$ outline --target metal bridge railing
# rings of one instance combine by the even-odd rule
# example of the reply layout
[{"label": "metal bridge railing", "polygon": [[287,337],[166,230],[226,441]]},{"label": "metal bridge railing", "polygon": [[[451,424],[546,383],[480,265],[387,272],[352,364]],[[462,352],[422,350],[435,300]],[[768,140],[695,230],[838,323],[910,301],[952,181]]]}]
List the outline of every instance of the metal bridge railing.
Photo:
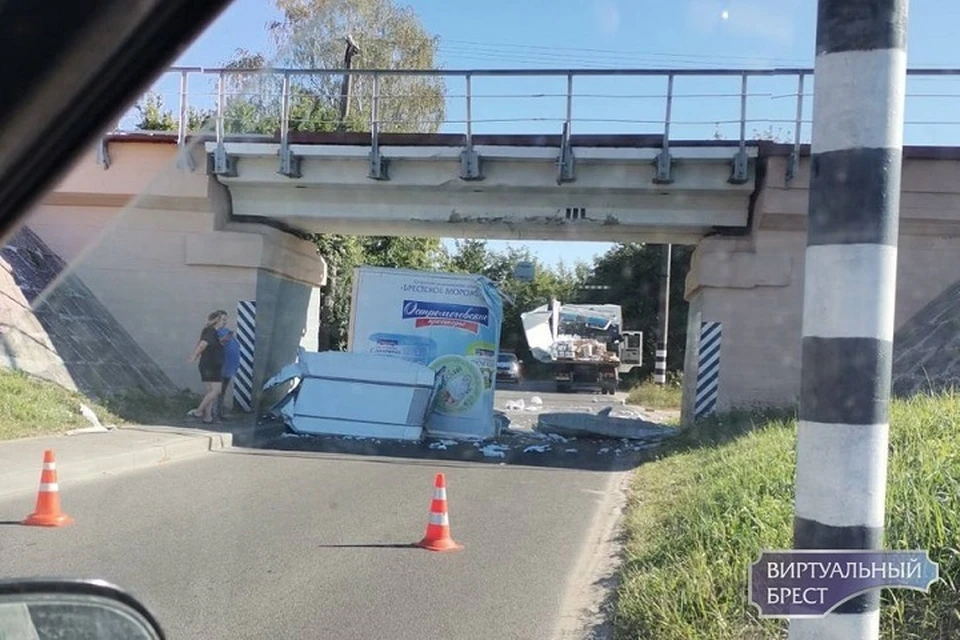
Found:
[{"label": "metal bridge railing", "polygon": [[[174,126],[179,146],[185,151],[190,135],[212,135],[217,144],[212,166],[214,173],[229,174],[234,170],[223,144],[232,136],[262,135],[280,142],[280,173],[293,177],[299,176],[299,161],[290,151],[291,132],[355,130],[369,133],[371,179],[387,179],[386,167],[379,150],[383,132],[442,132],[462,135],[461,178],[482,179],[473,138],[479,131],[552,134],[561,136],[558,152],[558,183],[574,179],[574,161],[571,138],[575,133],[641,133],[662,135],[662,147],[656,161],[656,183],[672,181],[670,145],[677,140],[714,138],[735,141],[736,151],[732,159],[731,182],[742,183],[748,179],[746,146],[759,137],[793,144],[788,180],[797,170],[801,146],[809,137],[814,71],[808,68],[745,69],[487,69],[465,70],[275,69],[261,70],[223,68],[173,67],[156,84],[155,96],[176,95],[175,117],[162,122],[166,131]],[[951,101],[925,109],[934,114],[955,111],[960,93],[960,69],[908,69],[908,116],[917,99]],[[131,123],[130,113],[122,119],[115,132],[154,131],[151,122]],[[958,126],[960,121],[922,119],[906,121],[905,125]],[[910,92],[910,82],[940,82],[937,91]],[[494,84],[492,92],[477,92],[477,83]],[[353,114],[336,111],[336,103],[357,109]],[[779,137],[772,130],[773,124],[791,127]],[[342,87],[351,87],[348,100],[340,101]],[[188,152],[181,154],[182,163],[193,169]],[[768,125],[769,131],[748,131],[753,125]],[[677,91],[680,82],[696,90]],[[935,135],[936,144],[944,144],[945,136]],[[101,147],[105,167],[109,161],[105,148]],[[205,85],[200,91],[190,91],[196,84]],[[507,89],[520,84],[516,93]]]}]

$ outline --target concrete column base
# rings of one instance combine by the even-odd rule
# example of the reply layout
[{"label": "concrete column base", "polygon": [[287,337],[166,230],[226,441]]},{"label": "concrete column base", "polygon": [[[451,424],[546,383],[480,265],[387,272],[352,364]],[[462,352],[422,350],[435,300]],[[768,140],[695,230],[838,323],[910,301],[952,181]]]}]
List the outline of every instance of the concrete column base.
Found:
[{"label": "concrete column base", "polygon": [[700,337],[702,323],[720,323],[722,331],[718,385],[715,412],[721,412],[758,405],[791,405],[799,395],[801,317],[802,313],[802,262],[796,259],[796,238],[785,238],[781,247],[770,246],[758,251],[748,238],[711,237],[704,240],[695,251],[687,280],[685,297],[689,304],[682,412],[682,424],[691,424],[694,418],[699,369]]}]

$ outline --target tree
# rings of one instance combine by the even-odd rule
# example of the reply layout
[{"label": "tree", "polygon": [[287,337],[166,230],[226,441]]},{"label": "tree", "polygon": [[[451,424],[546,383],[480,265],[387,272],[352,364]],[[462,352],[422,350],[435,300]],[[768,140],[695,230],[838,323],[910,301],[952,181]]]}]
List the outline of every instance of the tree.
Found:
[{"label": "tree", "polygon": [[327,263],[332,281],[327,292],[333,302],[326,314],[322,315],[321,328],[329,338],[329,347],[335,351],[346,348],[354,270],[362,265],[423,270],[435,270],[443,268],[448,258],[439,239],[431,238],[363,236],[347,236],[335,234],[318,234],[310,237]]},{"label": "tree", "polygon": [[[354,59],[353,67],[359,69],[435,69],[438,39],[425,30],[412,8],[398,6],[391,0],[275,0],[283,15],[268,27],[278,53],[278,65],[295,68],[322,69],[342,69],[347,36],[352,37],[361,50]],[[440,76],[386,76],[378,79],[378,111],[381,132],[436,132],[443,122],[445,111],[445,82]],[[302,79],[304,90],[325,104],[334,106],[340,103],[342,77],[330,75],[315,75]],[[368,75],[354,75],[352,105],[356,119],[369,124],[372,111],[373,77]]]},{"label": "tree", "polygon": [[[275,67],[314,69],[342,69],[347,35],[360,45],[360,53],[354,59],[353,68],[408,69],[432,69],[435,65],[437,39],[428,34],[411,8],[399,8],[390,0],[275,0],[282,18],[267,26],[277,51]],[[324,311],[324,330],[329,332],[332,348],[342,348],[346,341],[353,270],[361,264],[418,269],[439,269],[447,258],[437,238],[354,237],[322,234],[310,236],[326,260],[334,277],[331,286],[332,304]],[[267,54],[239,49],[224,66],[223,127],[226,134],[278,134],[281,126],[283,76],[271,74]],[[341,127],[354,131],[369,130],[372,105],[372,77],[354,75],[350,116],[341,124],[339,107],[342,76],[290,74],[288,84],[289,126],[292,131],[327,132]],[[381,77],[378,81],[378,113],[382,131],[435,132],[443,121],[445,106],[445,86],[441,78],[434,76]],[[178,118],[152,93],[136,106],[141,115],[137,128],[161,131],[176,131]],[[199,131],[203,122],[217,117],[216,109],[201,111],[193,109],[188,124],[190,133]]]},{"label": "tree", "polygon": [[[223,118],[225,133],[264,134],[273,135],[279,133],[282,111],[282,75],[269,73],[271,66],[299,69],[342,69],[347,36],[352,37],[360,49],[351,66],[357,69],[434,69],[438,40],[426,31],[412,9],[395,5],[392,0],[275,0],[282,17],[267,27],[277,52],[272,66],[265,53],[239,49],[225,65]],[[445,82],[441,76],[385,76],[378,79],[378,120],[381,132],[437,132],[445,117]],[[342,76],[296,74],[289,74],[289,124],[292,131],[330,131],[340,127],[340,104]],[[349,116],[343,124],[346,130],[369,131],[372,112],[373,76],[354,74]],[[141,114],[150,109],[151,118],[141,117],[142,123],[151,125],[151,130],[176,131],[176,115],[163,108],[159,97],[149,97],[137,107]],[[215,115],[216,109],[198,113],[204,117],[198,121],[191,120],[189,130],[195,133],[206,118]]]},{"label": "tree", "polygon": [[[659,294],[663,259],[662,245],[630,244],[619,244],[596,259],[589,283],[609,286],[608,291],[586,291],[583,302],[620,304],[622,308],[625,328],[644,331],[644,374],[652,371],[655,360],[655,343],[660,332],[659,307]],[[694,246],[673,245],[671,261],[670,313],[667,370],[679,370],[683,368],[686,340],[687,304],[684,298],[685,283]]]},{"label": "tree", "polygon": [[455,241],[455,250],[448,263],[448,268],[453,271],[465,273],[473,273],[480,274],[484,272],[492,262],[493,258],[491,253],[488,249],[485,241],[472,239]]},{"label": "tree", "polygon": [[[491,251],[483,240],[466,240],[457,242],[455,251],[447,263],[447,268],[453,272],[472,273],[485,276],[499,285],[500,290],[513,301],[504,303],[500,347],[513,351],[522,359],[531,358],[522,324],[521,314],[546,303],[553,297],[563,300],[572,300],[582,282],[575,273],[562,267],[554,270],[544,265],[526,248],[511,247],[502,252]],[[512,277],[516,263],[530,260],[535,266],[535,276],[532,282],[521,281]]]},{"label": "tree", "polygon": [[[165,109],[162,95],[151,91],[135,107],[139,114],[139,119],[135,128],[145,131],[163,132],[170,131],[177,131],[178,123],[171,110]],[[202,130],[211,119],[213,115],[211,112],[189,107],[187,111],[187,132],[196,132]]]},{"label": "tree", "polygon": [[[283,110],[283,77],[271,72],[265,54],[238,49],[232,59],[223,66],[228,70],[224,75],[224,133],[229,134],[256,134],[279,135]],[[335,103],[319,95],[308,86],[309,77],[290,73],[288,85],[288,126],[290,131],[326,132],[336,130],[341,125],[338,109]],[[363,130],[368,127],[356,113],[342,123],[347,130]]]}]

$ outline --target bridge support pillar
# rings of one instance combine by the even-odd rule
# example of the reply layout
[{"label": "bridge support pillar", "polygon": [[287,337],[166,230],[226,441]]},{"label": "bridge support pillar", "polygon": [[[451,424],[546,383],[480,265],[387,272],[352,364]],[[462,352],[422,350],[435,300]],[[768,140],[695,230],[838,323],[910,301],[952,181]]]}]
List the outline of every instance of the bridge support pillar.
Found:
[{"label": "bridge support pillar", "polygon": [[[106,187],[96,164],[81,163],[62,188],[43,200],[31,214],[31,229],[61,258],[74,266],[76,274],[119,325],[178,388],[203,391],[196,364],[186,363],[208,313],[219,308],[229,312],[231,329],[245,323],[242,334],[249,362],[237,375],[234,398],[242,408],[261,411],[271,407],[273,396],[261,396],[262,383],[296,358],[298,347],[316,350],[319,326],[320,287],[326,282],[326,266],[315,245],[260,221],[233,218],[228,191],[211,176],[177,170],[173,145],[119,145]],[[131,180],[144,174],[154,181],[141,188]],[[129,192],[139,193],[134,201]]]},{"label": "bridge support pillar", "polygon": [[[798,261],[791,245],[799,244],[795,238],[783,237],[783,246],[766,246],[759,250],[751,239],[714,236],[704,239],[694,252],[685,290],[685,297],[689,304],[682,412],[682,421],[686,426],[713,413],[761,405],[791,405],[799,395],[800,370],[800,332],[802,304],[802,258]],[[802,238],[797,249],[802,251]]]}]

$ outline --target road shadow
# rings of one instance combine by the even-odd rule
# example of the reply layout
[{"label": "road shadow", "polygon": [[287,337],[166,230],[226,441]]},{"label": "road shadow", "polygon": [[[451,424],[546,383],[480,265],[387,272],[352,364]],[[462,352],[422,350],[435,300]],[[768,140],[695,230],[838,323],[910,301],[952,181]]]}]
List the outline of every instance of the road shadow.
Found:
[{"label": "road shadow", "polygon": [[400,543],[358,543],[356,544],[322,544],[314,545],[315,548],[374,548],[397,549],[421,549],[418,545],[411,543],[404,544]]},{"label": "road shadow", "polygon": [[[542,433],[536,430],[505,428],[499,437],[483,440],[460,440],[426,437],[417,442],[368,438],[295,434],[279,420],[243,421],[242,426],[222,425],[222,430],[232,432],[235,449],[230,453],[246,455],[285,455],[293,457],[321,457],[389,464],[425,464],[454,468],[465,464],[498,467],[573,469],[609,472],[629,471],[646,462],[698,449],[721,447],[768,425],[796,421],[796,409],[754,407],[710,417],[684,429],[674,429],[643,420],[613,420],[613,424],[662,427],[672,436],[647,438],[585,437]],[[573,414],[545,412],[540,415],[546,418]]]},{"label": "road shadow", "polygon": [[251,450],[276,453],[323,454],[393,462],[402,461],[458,464],[467,463],[486,465],[555,468],[613,472],[633,469],[650,457],[663,439],[663,434],[645,439],[576,436],[542,433],[537,431],[504,429],[497,438],[478,440],[455,440],[447,438],[426,437],[419,441],[406,441],[345,436],[303,435],[294,433],[279,421],[263,421],[259,427],[259,436],[244,446]]}]

